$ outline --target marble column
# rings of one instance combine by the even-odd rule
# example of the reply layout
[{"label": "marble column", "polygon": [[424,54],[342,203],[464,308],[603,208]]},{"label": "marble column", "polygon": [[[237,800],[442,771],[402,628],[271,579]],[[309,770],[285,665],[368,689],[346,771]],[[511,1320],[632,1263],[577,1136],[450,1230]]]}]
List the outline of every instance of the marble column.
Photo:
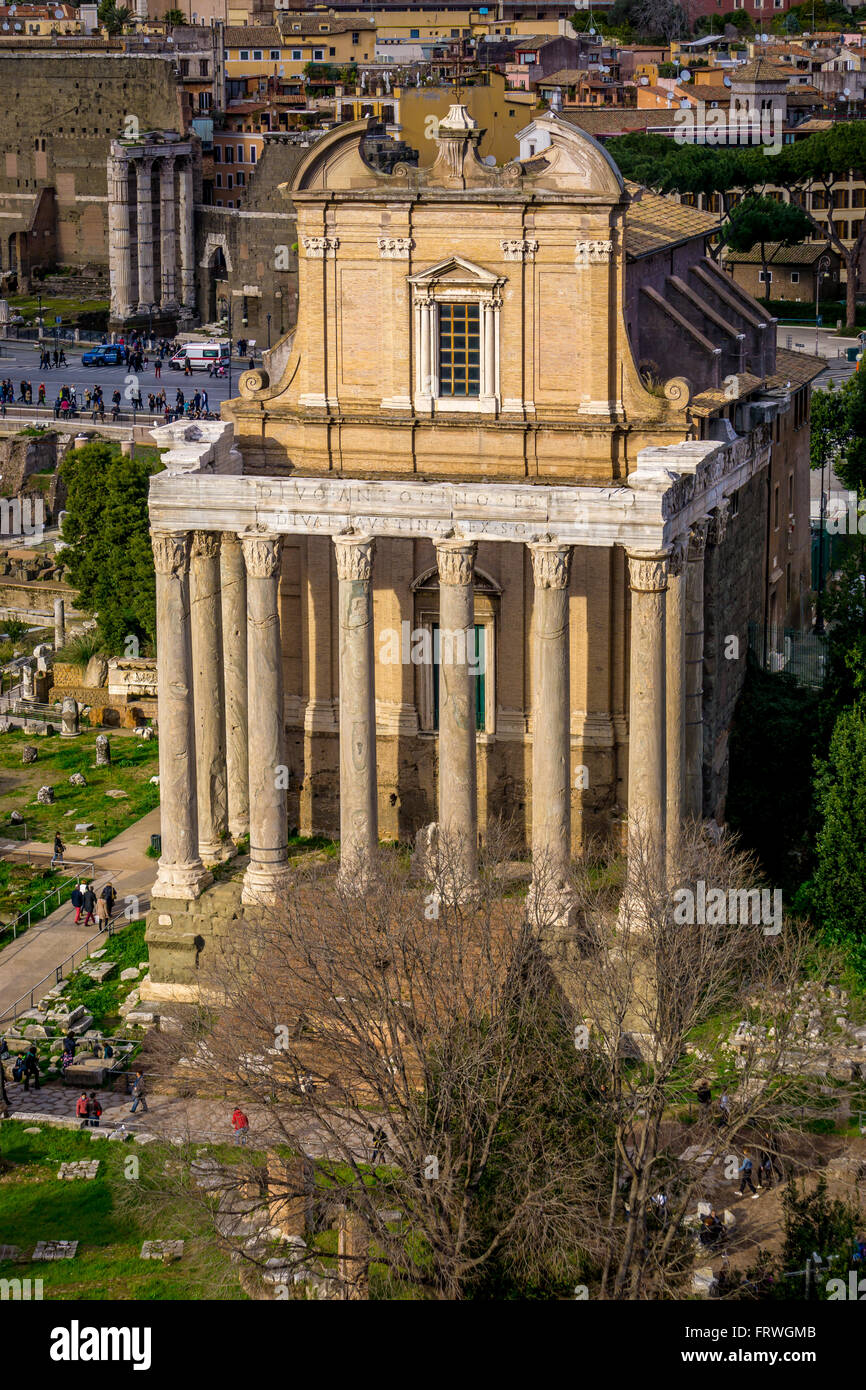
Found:
[{"label": "marble column", "polygon": [[664,859],[667,797],[666,772],[666,606],[669,550],[654,552],[627,551],[631,594],[628,811],[630,840],[633,845],[643,844],[648,857]]},{"label": "marble column", "polygon": [[686,539],[681,537],[672,550],[669,568],[666,620],[666,712],[667,846],[669,858],[674,858],[686,810],[685,763],[686,759],[685,684],[685,635]]},{"label": "marble column", "polygon": [[175,201],[174,156],[163,156],[160,162],[160,265],[161,269],[160,304],[161,309],[173,310],[177,307],[176,260],[176,214]]},{"label": "marble column", "polygon": [[704,645],[704,567],[708,522],[705,517],[689,529],[686,568],[685,603],[685,812],[688,817],[701,819],[703,809],[703,667]]},{"label": "marble column", "polygon": [[196,761],[190,616],[189,561],[189,537],[184,533],[154,533],[152,540],[155,560],[158,674],[159,763],[162,849],[152,898],[195,898],[211,880],[211,875],[205,870],[199,854],[196,779]]},{"label": "marble column", "polygon": [[191,545],[191,586],[192,643],[195,701],[199,853],[204,863],[220,862],[231,857],[235,848],[229,837],[226,766],[220,571],[220,534],[208,531],[194,531]]},{"label": "marble column", "polygon": [[153,160],[149,156],[136,160],[137,196],[138,299],[138,313],[147,312],[154,302],[154,243],[153,228],[152,175]]},{"label": "marble column", "polygon": [[438,791],[440,871],[439,892],[457,898],[473,888],[477,877],[477,827],[474,602],[473,576],[477,543],[457,538],[435,542],[439,581],[439,702]]},{"label": "marble column", "polygon": [[123,319],[132,315],[131,288],[130,211],[129,202],[129,164],[125,155],[111,155],[108,167],[108,178],[109,254],[111,314],[114,319]]},{"label": "marble column", "polygon": [[241,542],[235,533],[225,532],[221,536],[220,559],[220,582],[222,605],[222,621],[227,785],[228,797],[228,831],[233,838],[249,834],[250,824],[247,696],[248,673],[247,650],[247,599],[246,570]]},{"label": "marble column", "polygon": [[181,279],[180,301],[182,309],[194,313],[196,302],[195,291],[194,236],[194,196],[193,169],[191,157],[185,156],[179,166],[178,195],[178,209]]},{"label": "marble column", "polygon": [[341,879],[346,886],[353,884],[363,891],[371,880],[378,841],[376,753],[376,728],[372,572],[375,541],[371,536],[356,534],[334,537],[339,588],[339,703]]},{"label": "marble column", "polygon": [[60,650],[65,645],[65,606],[63,597],[57,597],[54,602],[54,645],[55,651]]},{"label": "marble column", "polygon": [[532,901],[545,918],[567,916],[566,892],[571,855],[570,690],[569,611],[568,590],[572,548],[551,540],[530,545],[534,582],[532,644],[533,692],[532,754],[532,847],[534,870]]},{"label": "marble column", "polygon": [[279,906],[288,891],[286,776],[282,659],[279,605],[282,538],[264,531],[241,534],[247,575],[248,701],[250,833],[250,862],[245,875],[242,901]]}]

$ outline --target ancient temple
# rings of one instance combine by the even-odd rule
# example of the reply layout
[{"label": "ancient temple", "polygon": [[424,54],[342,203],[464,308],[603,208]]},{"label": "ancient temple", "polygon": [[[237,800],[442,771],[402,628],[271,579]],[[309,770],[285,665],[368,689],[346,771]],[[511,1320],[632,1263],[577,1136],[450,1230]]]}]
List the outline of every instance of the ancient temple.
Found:
[{"label": "ancient temple", "polygon": [[[808,430],[801,434],[814,359],[775,352],[775,324],[706,257],[709,215],[626,186],[609,155],[591,138],[553,118],[542,155],[496,168],[478,159],[479,131],[460,104],[439,127],[436,163],[375,169],[363,154],[364,122],[338,128],[311,147],[285,190],[298,216],[299,323],[259,371],[246,372],[219,425],[168,425],[154,434],[172,447],[152,484],[150,505],[157,573],[162,850],[148,932],[154,997],[188,997],[226,886],[211,887],[210,866],[233,853],[236,837],[250,834],[242,902],[278,904],[290,886],[289,831],[338,835],[343,867],[359,880],[378,840],[407,841],[431,821],[460,838],[466,883],[476,874],[476,845],[495,818],[518,824],[534,854],[562,874],[591,834],[620,840],[639,816],[659,840],[687,816],[724,817],[729,723],[744,674],[748,622],[767,616],[770,482],[790,472],[791,524],[808,532]],[[798,592],[809,587],[807,544],[793,576]],[[740,659],[727,659],[722,638],[738,634]]]}]

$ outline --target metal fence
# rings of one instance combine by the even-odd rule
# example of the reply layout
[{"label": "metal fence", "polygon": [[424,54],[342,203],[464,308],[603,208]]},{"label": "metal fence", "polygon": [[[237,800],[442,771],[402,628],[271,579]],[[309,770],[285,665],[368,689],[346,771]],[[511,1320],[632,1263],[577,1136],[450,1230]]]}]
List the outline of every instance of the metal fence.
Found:
[{"label": "metal fence", "polygon": [[827,636],[771,624],[749,623],[749,650],[753,657],[764,670],[774,673],[785,673],[797,680],[799,684],[812,688],[821,688],[825,681],[827,665]]},{"label": "metal fence", "polygon": [[60,907],[62,903],[71,893],[76,884],[82,881],[92,879],[95,866],[93,861],[86,861],[75,864],[63,864],[63,868],[75,868],[79,870],[72,878],[62,880],[59,884],[40,900],[23,911],[10,923],[0,928],[0,936],[11,931],[13,940],[17,939],[18,931],[23,931],[32,924],[33,920],[42,920],[51,912]]}]

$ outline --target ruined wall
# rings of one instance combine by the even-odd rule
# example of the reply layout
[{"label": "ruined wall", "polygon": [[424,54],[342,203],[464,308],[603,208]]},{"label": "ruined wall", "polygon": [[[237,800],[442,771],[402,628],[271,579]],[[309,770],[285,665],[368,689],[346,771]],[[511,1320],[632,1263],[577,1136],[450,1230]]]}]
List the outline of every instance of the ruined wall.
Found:
[{"label": "ruined wall", "polygon": [[141,129],[182,129],[183,110],[171,55],[0,52],[0,109],[3,131],[3,160],[0,164],[0,207],[3,235],[0,239],[0,269],[15,269],[14,254],[10,261],[10,234],[28,230],[41,188],[54,188],[57,208],[56,256],[59,262],[79,266],[107,266],[107,163],[110,140],[122,134],[126,117],[135,116]]}]

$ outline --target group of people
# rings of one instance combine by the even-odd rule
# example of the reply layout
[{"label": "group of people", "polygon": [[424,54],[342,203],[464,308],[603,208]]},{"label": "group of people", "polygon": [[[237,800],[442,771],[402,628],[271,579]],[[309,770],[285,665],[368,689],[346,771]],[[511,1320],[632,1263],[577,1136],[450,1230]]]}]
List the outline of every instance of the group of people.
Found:
[{"label": "group of people", "polygon": [[71,902],[75,910],[75,921],[78,925],[84,912],[83,926],[98,923],[100,932],[107,930],[112,919],[116,898],[116,891],[111,883],[105,883],[98,897],[91,882],[81,881],[72,891]]},{"label": "group of people", "polygon": [[40,370],[49,370],[53,367],[56,368],[68,365],[64,349],[55,347],[53,353],[49,350],[44,348],[40,349]]},{"label": "group of people", "polygon": [[82,1092],[76,1103],[76,1115],[82,1122],[82,1128],[91,1127],[98,1127],[103,1108],[94,1091],[90,1093]]}]

